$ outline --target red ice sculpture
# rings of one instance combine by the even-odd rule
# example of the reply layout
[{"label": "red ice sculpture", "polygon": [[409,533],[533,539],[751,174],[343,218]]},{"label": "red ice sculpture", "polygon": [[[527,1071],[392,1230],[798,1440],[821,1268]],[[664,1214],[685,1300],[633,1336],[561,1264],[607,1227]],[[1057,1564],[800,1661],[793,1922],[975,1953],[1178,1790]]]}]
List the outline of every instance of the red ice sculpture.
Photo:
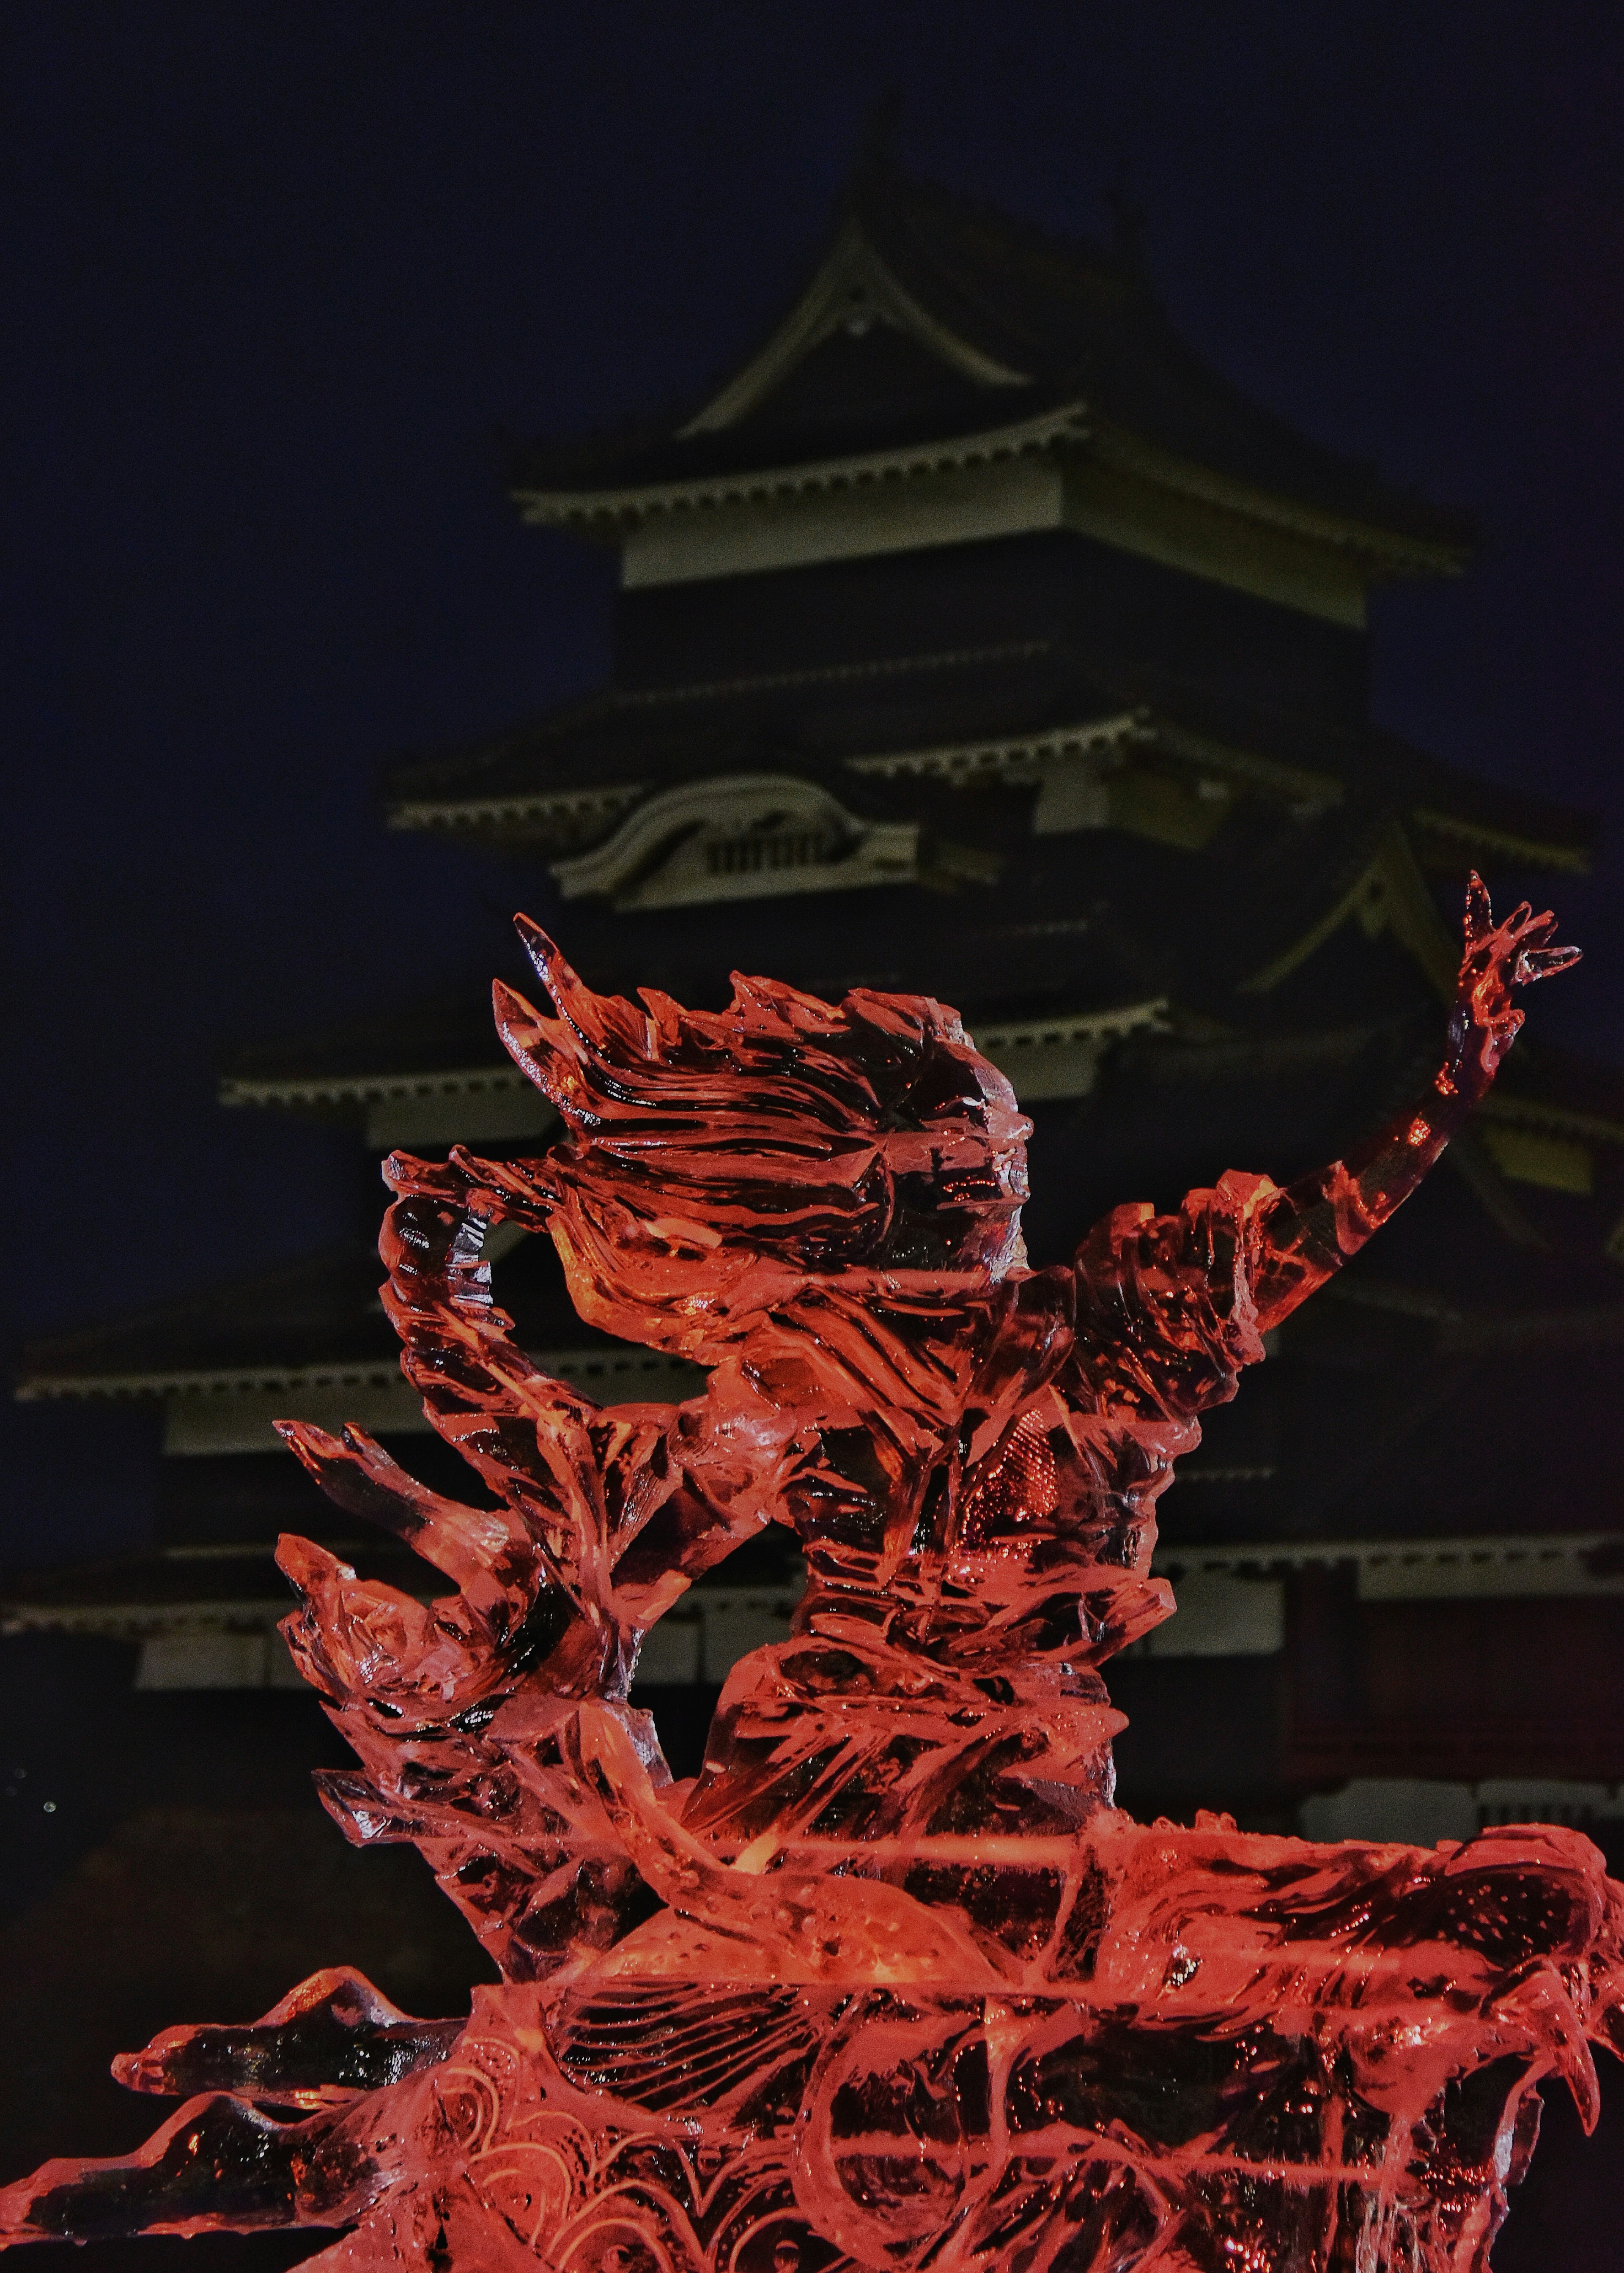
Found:
[{"label": "red ice sculpture", "polygon": [[[501,1970],[464,2022],[407,2019],[352,1972],[317,1975],[254,2027],[183,2027],[117,2065],[132,2088],[191,2097],[133,2159],[50,2164],[0,2198],[0,2227],[11,2239],[299,2225],[352,2228],[312,2262],[335,2273],[792,2273],[856,2267],[1053,2273],[1333,2273],[1479,2268],[1536,2135],[1540,2079],[1561,2074],[1594,2120],[1590,2035],[1621,2046],[1620,1891],[1582,1837],[1531,1826],[1428,1849],[1243,1835],[1224,1817],[1141,1827],[1115,1808],[1104,1661],[1173,1609],[1150,1567],[1158,1495],[1264,1339],[1410,1192],[1485,1089],[1521,1022],[1510,990],[1573,960],[1525,908],[1498,927],[1475,879],[1447,1061],[1423,1099],[1350,1159],[1289,1188],[1231,1174],[1169,1216],[1123,1206],[1089,1233],[1072,1265],[1029,1270],[1019,1233],[1027,1127],[1008,1084],[935,1001],[853,992],[837,1009],[772,982],[741,979],[724,1013],[596,997],[533,926],[520,926],[558,1016],[496,989],[502,1038],[569,1132],[538,1161],[391,1159],[385,1298],[429,1417],[500,1503],[488,1512],[423,1488],[358,1431],[283,1430],[332,1497],[410,1542],[459,1591],[427,1607],[290,1538],[281,1555],[302,1602],[284,1631],[362,1765],[318,1780],[350,1838],[416,1843]],[[625,1701],[642,1637],[698,1574],[770,1520],[793,1527],[810,1573],[793,1637],[734,1668],[696,1781],[673,1783],[648,1717]],[[584,1317],[712,1369],[693,1402],[601,1408],[535,1368],[493,1305],[483,1242],[502,1220],[551,1233]]]}]

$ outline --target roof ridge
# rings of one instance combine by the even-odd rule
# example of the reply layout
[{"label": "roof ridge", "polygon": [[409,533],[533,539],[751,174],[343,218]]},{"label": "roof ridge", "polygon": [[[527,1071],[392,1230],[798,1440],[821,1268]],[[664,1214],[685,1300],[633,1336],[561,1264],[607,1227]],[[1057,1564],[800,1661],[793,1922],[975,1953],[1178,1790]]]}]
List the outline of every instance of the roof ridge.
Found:
[{"label": "roof ridge", "polygon": [[[806,488],[816,469],[892,468],[929,450],[927,443],[895,440],[898,402],[858,394],[838,412],[823,454],[789,465],[773,452],[813,446],[805,438],[759,433],[731,397],[759,382],[772,394],[809,348],[838,312],[818,297],[823,285],[856,246],[919,320],[897,319],[902,331],[935,335],[936,357],[992,394],[1007,382],[1030,387],[1029,401],[1060,402],[1075,393],[1152,445],[1254,490],[1395,536],[1457,548],[1473,541],[1466,517],[1388,476],[1374,461],[1302,431],[1288,414],[1259,401],[1183,334],[1146,273],[1085,231],[1062,232],[886,162],[850,183],[816,262],[780,320],[681,425],[644,423],[626,442],[538,440],[515,460],[512,488],[529,518],[571,522],[768,493],[792,472]],[[907,430],[964,442],[969,436],[946,395],[910,411]],[[776,341],[789,362],[768,385]]]},{"label": "roof ridge", "polygon": [[953,218],[994,228],[1008,238],[1035,251],[1071,259],[1119,280],[1127,289],[1147,289],[1137,270],[1130,269],[1102,240],[1081,229],[1073,232],[1056,229],[1003,206],[989,196],[967,196],[929,176],[909,172],[893,165],[884,176],[874,177],[873,187],[879,193],[914,199],[936,206]]}]

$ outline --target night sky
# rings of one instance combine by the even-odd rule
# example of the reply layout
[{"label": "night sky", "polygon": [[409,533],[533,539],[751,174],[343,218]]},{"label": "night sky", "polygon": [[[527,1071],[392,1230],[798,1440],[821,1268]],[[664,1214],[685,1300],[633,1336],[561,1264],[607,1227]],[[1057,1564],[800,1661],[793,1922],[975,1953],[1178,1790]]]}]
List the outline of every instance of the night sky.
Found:
[{"label": "night sky", "polygon": [[[545,918],[545,890],[467,852],[380,829],[379,782],[388,764],[492,731],[595,684],[606,667],[606,560],[517,524],[502,492],[509,437],[573,433],[694,396],[754,344],[806,274],[874,98],[899,89],[901,161],[1058,231],[1103,231],[1119,179],[1145,213],[1148,269],[1181,328],[1219,367],[1307,432],[1482,519],[1483,559],[1460,585],[1398,589],[1380,607],[1375,714],[1455,762],[1605,813],[1610,829],[1599,874],[1556,895],[1590,960],[1536,1012],[1559,1039],[1624,1061],[1624,933],[1614,678],[1619,611],[1624,14],[1614,6],[1034,4],[513,5],[287,0],[53,0],[8,11],[5,148],[13,546],[4,623],[14,934],[8,986],[14,1331],[61,1329],[292,1257],[352,1232],[365,1212],[353,1139],[214,1106],[217,1073],[239,1044],[312,1031],[511,963],[505,918],[521,894]],[[50,1563],[139,1543],[150,1513],[143,1424],[8,1410],[4,1564]]]}]

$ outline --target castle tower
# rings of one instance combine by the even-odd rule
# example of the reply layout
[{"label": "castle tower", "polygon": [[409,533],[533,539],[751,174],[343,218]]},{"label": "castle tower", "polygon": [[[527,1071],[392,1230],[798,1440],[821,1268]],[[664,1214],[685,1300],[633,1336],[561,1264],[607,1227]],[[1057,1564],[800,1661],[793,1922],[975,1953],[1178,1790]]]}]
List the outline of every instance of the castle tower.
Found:
[{"label": "castle tower", "polygon": [[[613,677],[590,698],[397,774],[387,825],[473,840],[526,870],[525,900],[600,990],[650,983],[709,1002],[737,965],[836,996],[855,983],[952,1001],[1034,1118],[1034,1259],[1060,1257],[1104,1206],[1141,1196],[1164,1203],[1231,1166],[1287,1176],[1348,1148],[1433,1057],[1470,867],[1513,900],[1586,865],[1585,817],[1465,776],[1371,721],[1369,596],[1393,581],[1462,573],[1470,531],[1252,405],[1178,338],[1133,261],[1033,230],[873,162],[858,172],[807,287],[753,356],[680,417],[627,436],[530,449],[513,471],[517,510],[616,555]],[[1300,1320],[1165,1504],[1163,1563],[1180,1579],[1181,1614],[1119,1669],[1124,1788],[1141,1813],[1198,1793],[1284,1823],[1304,1794],[1354,1778],[1423,1777],[1474,1792],[1535,1776],[1595,1786],[1624,1777],[1624,1721],[1611,1670],[1624,1635],[1605,1465],[1605,1367],[1624,1316],[1624,1083],[1539,1042],[1523,1039],[1479,1122],[1404,1218]],[[34,1573],[9,1590],[11,1626],[124,1635],[149,1688],[283,1682],[271,1538],[329,1519],[268,1431],[273,1414],[362,1422],[427,1473],[435,1459],[378,1305],[370,1219],[350,1249],[38,1347],[22,1395],[161,1400],[166,1437],[161,1537],[117,1572]],[[222,1091],[233,1109],[343,1116],[360,1147],[529,1152],[547,1139],[547,1113],[500,1054],[480,994],[329,1039],[245,1052]],[[498,1288],[538,1355],[605,1401],[687,1393],[692,1372],[590,1332],[572,1315],[545,1242],[523,1240],[497,1257]],[[653,1693],[704,1703],[732,1657],[778,1629],[795,1579],[768,1547],[662,1627],[644,1670]],[[1232,1739],[1242,1721],[1276,1735],[1242,1768]]]}]

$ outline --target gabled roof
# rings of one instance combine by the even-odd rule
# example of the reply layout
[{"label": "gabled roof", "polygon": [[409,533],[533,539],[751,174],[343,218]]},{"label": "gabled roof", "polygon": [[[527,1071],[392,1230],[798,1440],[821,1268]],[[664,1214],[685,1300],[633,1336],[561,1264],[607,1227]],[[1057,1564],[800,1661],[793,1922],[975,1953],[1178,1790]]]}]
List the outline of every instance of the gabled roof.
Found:
[{"label": "gabled roof", "polygon": [[1286,804],[1327,800],[1375,783],[1440,858],[1584,870],[1596,838],[1595,817],[1469,776],[1385,731],[1222,696],[1173,675],[1036,639],[994,648],[654,689],[612,690],[394,776],[387,791],[391,827],[491,836],[568,858],[607,840],[646,799],[696,776],[801,769],[829,784],[847,805],[864,802],[864,784],[891,784],[891,799],[870,804],[876,818],[908,817],[918,805],[909,783],[1030,785],[1035,769],[1064,754],[1153,747]]},{"label": "gabled roof", "polygon": [[612,688],[505,733],[395,772],[386,790],[391,827],[469,829],[537,820],[550,843],[590,842],[672,768],[682,769],[701,752],[733,767],[769,748],[828,760],[965,731],[995,731],[1016,716],[1041,712],[1071,672],[1047,641],[1033,640],[647,688]]},{"label": "gabled roof", "polygon": [[1438,550],[1440,567],[1470,544],[1470,524],[1387,484],[1369,466],[1318,446],[1248,399],[1182,341],[1138,269],[1081,238],[1061,239],[882,165],[868,166],[849,186],[840,220],[808,285],[759,349],[691,413],[641,430],[572,446],[537,445],[515,466],[515,490],[535,518],[583,521],[746,494],[751,475],[816,486],[835,461],[844,479],[877,478],[922,465],[1059,446],[1085,438],[1115,455],[1154,454],[1156,478],[1177,487],[1204,480],[1228,492],[1212,502],[1288,500],[1323,527],[1349,523]]}]

